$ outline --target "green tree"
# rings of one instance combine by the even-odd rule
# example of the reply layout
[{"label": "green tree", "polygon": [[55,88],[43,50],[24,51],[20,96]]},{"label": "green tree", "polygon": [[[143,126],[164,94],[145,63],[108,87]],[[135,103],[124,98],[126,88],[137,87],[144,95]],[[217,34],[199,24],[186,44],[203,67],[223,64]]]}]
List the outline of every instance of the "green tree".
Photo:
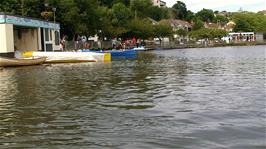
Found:
[{"label": "green tree", "polygon": [[105,6],[111,8],[114,2],[114,0],[98,0],[100,5],[103,6]]},{"label": "green tree", "polygon": [[188,31],[183,29],[180,29],[175,32],[180,36],[184,37],[188,35]]},{"label": "green tree", "polygon": [[186,20],[190,22],[195,18],[195,15],[192,11],[188,10],[187,13]]},{"label": "green tree", "polygon": [[253,28],[252,30],[251,26],[247,21],[243,20],[237,20],[236,24],[233,30],[235,32],[246,32],[253,31]]},{"label": "green tree", "polygon": [[114,0],[113,4],[119,3],[123,3],[125,6],[129,7],[130,3],[131,0]]},{"label": "green tree", "polygon": [[202,10],[196,13],[196,16],[200,19],[205,22],[213,22],[214,18],[215,18],[214,13],[211,9],[207,9],[203,8]]},{"label": "green tree", "polygon": [[177,1],[176,4],[175,3],[172,7],[172,9],[174,13],[175,18],[178,19],[183,19],[181,20],[186,19],[188,11],[187,13],[187,11],[186,4],[181,1]]},{"label": "green tree", "polygon": [[172,27],[170,25],[166,24],[159,24],[154,26],[153,27],[153,33],[154,37],[158,38],[160,41],[160,46],[161,44],[162,38],[169,36],[171,36],[173,34]]},{"label": "green tree", "polygon": [[214,20],[214,22],[219,22],[224,24],[228,22],[229,21],[227,17],[226,16],[218,15],[217,15]]},{"label": "green tree", "polygon": [[2,12],[12,14],[17,14],[15,15],[21,14],[21,6],[22,6],[19,0],[2,0],[4,1],[0,1],[0,12]]},{"label": "green tree", "polygon": [[134,37],[144,39],[148,39],[146,38],[152,37],[153,33],[153,28],[151,23],[143,19],[137,18],[134,19],[128,22],[128,28],[129,30],[126,36],[130,37]]},{"label": "green tree", "polygon": [[148,17],[149,17],[157,21],[161,21],[160,20],[169,18],[169,10],[166,8],[160,8],[156,6],[151,6],[148,13]]},{"label": "green tree", "polygon": [[204,27],[204,22],[202,21],[198,18],[194,18],[193,23],[194,21],[192,29],[195,30],[196,30],[200,29]]},{"label": "green tree", "polygon": [[[237,22],[241,22],[240,23],[241,26],[245,25],[246,29],[244,30],[247,30],[257,32],[266,32],[266,16],[262,14],[259,13],[247,12],[238,13],[240,12],[236,13],[232,13],[231,16],[231,17],[236,23],[237,25]],[[248,23],[244,23],[244,21],[246,22]],[[242,21],[239,21],[240,19]],[[250,27],[247,26],[250,25]]]},{"label": "green tree", "polygon": [[129,6],[130,2],[130,0],[98,0],[100,5],[106,7],[111,8],[114,4],[118,3],[122,3],[127,6]]},{"label": "green tree", "polygon": [[132,15],[132,14],[129,8],[128,8],[122,3],[117,3],[113,5],[112,10],[117,21],[117,25],[120,26],[125,26],[127,22],[131,19]]},{"label": "green tree", "polygon": [[136,17],[145,18],[147,15],[148,17],[149,11],[152,6],[151,0],[131,0],[130,7],[133,12],[134,12],[135,16]]}]

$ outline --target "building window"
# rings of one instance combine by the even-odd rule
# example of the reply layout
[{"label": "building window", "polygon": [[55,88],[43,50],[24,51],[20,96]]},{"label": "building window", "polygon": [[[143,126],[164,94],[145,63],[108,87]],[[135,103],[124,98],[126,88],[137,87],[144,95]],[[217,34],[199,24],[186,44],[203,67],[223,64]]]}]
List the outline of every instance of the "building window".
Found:
[{"label": "building window", "polygon": [[49,29],[45,29],[45,41],[49,41]]},{"label": "building window", "polygon": [[55,31],[55,45],[59,45],[60,44],[60,40],[59,31]]},{"label": "building window", "polygon": [[50,28],[50,41],[52,41],[53,40],[52,35],[52,30]]}]

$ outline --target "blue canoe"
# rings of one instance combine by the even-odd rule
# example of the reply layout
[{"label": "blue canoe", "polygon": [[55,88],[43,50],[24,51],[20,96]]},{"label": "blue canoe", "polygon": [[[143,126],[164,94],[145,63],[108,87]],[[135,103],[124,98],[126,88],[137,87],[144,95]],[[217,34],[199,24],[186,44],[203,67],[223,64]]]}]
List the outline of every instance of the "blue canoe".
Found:
[{"label": "blue canoe", "polygon": [[129,49],[131,50],[111,50],[101,51],[103,50],[99,51],[87,50],[82,50],[82,52],[92,52],[103,53],[107,52],[111,54],[111,58],[136,58],[137,54],[137,51],[133,49]]}]

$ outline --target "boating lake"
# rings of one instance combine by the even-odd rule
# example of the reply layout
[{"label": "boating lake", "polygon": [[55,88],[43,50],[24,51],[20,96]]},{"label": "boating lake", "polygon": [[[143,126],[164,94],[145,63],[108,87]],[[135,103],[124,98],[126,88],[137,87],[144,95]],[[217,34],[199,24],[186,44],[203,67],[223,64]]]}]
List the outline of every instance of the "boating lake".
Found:
[{"label": "boating lake", "polygon": [[245,47],[233,47],[192,49],[158,50],[139,53],[138,59],[122,60],[117,60],[107,63],[60,64],[48,66],[34,66],[14,68],[5,68],[0,71],[0,148],[60,148],[64,149],[111,148],[131,149],[140,148],[183,148],[187,149],[202,148],[206,149],[229,148],[239,149],[266,148],[266,89],[265,85],[266,61],[266,46],[249,46]]}]

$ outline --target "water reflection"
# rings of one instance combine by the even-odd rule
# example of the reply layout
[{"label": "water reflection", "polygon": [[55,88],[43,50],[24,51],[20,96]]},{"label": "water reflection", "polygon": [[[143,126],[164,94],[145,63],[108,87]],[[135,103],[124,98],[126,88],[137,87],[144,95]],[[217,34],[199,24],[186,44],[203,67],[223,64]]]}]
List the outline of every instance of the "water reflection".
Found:
[{"label": "water reflection", "polygon": [[61,65],[10,68],[0,71],[0,148],[142,148],[265,148],[265,125],[266,121],[265,100],[265,68],[265,47],[261,46],[251,47],[216,48],[210,49],[194,49],[155,51],[140,53],[137,59],[123,60],[117,60],[110,63],[96,63]]}]

